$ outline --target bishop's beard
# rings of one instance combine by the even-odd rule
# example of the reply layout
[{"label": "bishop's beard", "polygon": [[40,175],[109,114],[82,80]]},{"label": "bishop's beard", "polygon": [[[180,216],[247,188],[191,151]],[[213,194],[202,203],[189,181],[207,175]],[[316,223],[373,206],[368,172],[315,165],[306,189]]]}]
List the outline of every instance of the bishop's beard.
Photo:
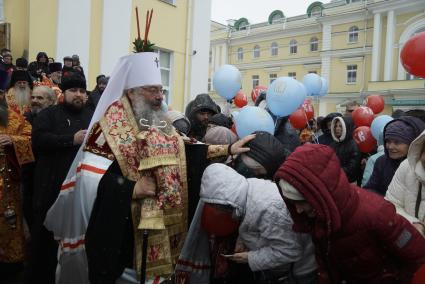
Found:
[{"label": "bishop's beard", "polygon": [[[172,132],[172,123],[165,112],[160,109],[156,111],[152,109],[150,105],[146,103],[144,98],[141,95],[131,101],[134,114],[140,128],[144,125],[155,126],[159,128],[163,132],[169,136]],[[141,119],[143,120],[141,124]]]},{"label": "bishop's beard", "polygon": [[30,105],[31,95],[31,89],[27,86],[24,88],[20,88],[22,87],[15,86],[14,89],[15,102],[16,102],[18,106],[22,107]]}]

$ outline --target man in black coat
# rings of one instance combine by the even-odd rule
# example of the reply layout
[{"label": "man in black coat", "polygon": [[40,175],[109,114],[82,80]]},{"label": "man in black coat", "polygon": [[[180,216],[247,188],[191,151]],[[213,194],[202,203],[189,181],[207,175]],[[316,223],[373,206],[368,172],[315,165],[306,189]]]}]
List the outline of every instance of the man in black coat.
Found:
[{"label": "man in black coat", "polygon": [[88,97],[88,105],[94,109],[95,109],[108,83],[109,77],[107,77],[104,75],[99,75],[96,79],[96,86],[94,90],[92,90]]},{"label": "man in black coat", "polygon": [[61,86],[64,97],[64,103],[47,108],[38,114],[33,124],[32,139],[33,148],[37,155],[34,184],[34,224],[32,230],[32,257],[31,265],[33,270],[32,283],[55,283],[55,277],[57,246],[52,234],[46,230],[43,224],[47,212],[58,196],[61,185],[76,154],[84,139],[93,111],[86,106],[87,97],[86,92],[86,81],[80,74],[75,73],[70,76],[63,78]]},{"label": "man in black coat", "polygon": [[198,94],[195,99],[190,102],[187,106],[185,112],[186,117],[188,118],[191,124],[191,129],[188,135],[189,137],[194,138],[199,141],[204,141],[204,137],[208,126],[209,120],[213,115],[220,113],[220,109],[218,105],[212,100],[208,94]]}]

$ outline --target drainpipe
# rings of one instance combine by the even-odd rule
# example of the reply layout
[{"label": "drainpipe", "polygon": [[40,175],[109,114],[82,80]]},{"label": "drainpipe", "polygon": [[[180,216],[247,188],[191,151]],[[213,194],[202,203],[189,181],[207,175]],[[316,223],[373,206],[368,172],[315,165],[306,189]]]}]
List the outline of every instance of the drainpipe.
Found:
[{"label": "drainpipe", "polygon": [[183,96],[184,94],[183,109],[182,111],[184,112],[186,105],[190,102],[191,98],[191,97],[188,85],[189,85],[190,53],[189,55],[191,48],[191,36],[192,28],[191,30],[192,22],[192,10],[193,0],[188,0],[187,13],[187,19],[186,40],[185,62],[184,81],[184,89]]},{"label": "drainpipe", "polygon": [[[367,3],[369,1],[365,0],[364,3],[365,14],[364,15],[364,40],[363,51],[365,52],[366,48],[367,36],[367,18],[368,14]],[[361,91],[361,99],[364,100],[365,98],[365,97],[363,93],[366,88],[366,54],[364,53],[363,60],[363,85]]]}]

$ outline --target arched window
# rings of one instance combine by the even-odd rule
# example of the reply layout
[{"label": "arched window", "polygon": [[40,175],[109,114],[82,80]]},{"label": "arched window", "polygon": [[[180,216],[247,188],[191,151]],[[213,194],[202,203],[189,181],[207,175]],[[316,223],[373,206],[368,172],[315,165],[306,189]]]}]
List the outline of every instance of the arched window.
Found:
[{"label": "arched window", "polygon": [[310,51],[315,52],[313,51],[318,51],[318,46],[319,42],[317,37],[312,37],[310,40]]},{"label": "arched window", "polygon": [[353,26],[349,28],[348,33],[348,42],[350,43],[354,43],[358,42],[359,32],[359,28],[357,26]]},{"label": "arched window", "polygon": [[253,57],[255,58],[259,58],[260,56],[260,47],[259,45],[255,45],[253,51]]},{"label": "arched window", "polygon": [[322,16],[322,12],[324,8],[323,5],[323,3],[319,1],[316,1],[309,5],[309,6],[307,9],[307,13],[308,17],[317,17]]},{"label": "arched window", "polygon": [[272,24],[282,22],[282,21],[284,18],[285,17],[282,11],[278,10],[274,10],[269,16],[268,20],[269,24]]},{"label": "arched window", "polygon": [[320,6],[315,6],[311,11],[311,16],[315,17],[322,16],[322,7]]},{"label": "arched window", "polygon": [[236,30],[246,30],[249,25],[249,23],[247,19],[245,18],[241,18],[235,22],[234,26]]},{"label": "arched window", "polygon": [[242,49],[241,47],[237,49],[237,61],[242,61],[243,59],[243,47]]},{"label": "arched window", "polygon": [[290,49],[290,54],[296,54],[297,52],[297,42],[294,38],[293,40],[291,40],[289,45]]},{"label": "arched window", "polygon": [[271,56],[277,56],[278,54],[278,44],[276,42],[272,42],[271,47],[271,48],[270,52]]}]

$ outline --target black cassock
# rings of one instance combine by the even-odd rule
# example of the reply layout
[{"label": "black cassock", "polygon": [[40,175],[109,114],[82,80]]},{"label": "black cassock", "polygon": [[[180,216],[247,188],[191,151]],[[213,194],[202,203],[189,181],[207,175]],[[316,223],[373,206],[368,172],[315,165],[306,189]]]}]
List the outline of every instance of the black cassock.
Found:
[{"label": "black cassock", "polygon": [[[115,283],[115,280],[120,277],[126,267],[133,267],[133,229],[131,211],[131,205],[133,190],[135,182],[129,180],[124,177],[118,163],[114,161],[103,176],[99,184],[97,194],[86,233],[85,240],[85,245],[87,254],[89,271],[89,278],[92,284],[100,283],[104,284],[111,283]],[[207,157],[208,146],[203,144],[185,144],[187,167],[188,195],[189,206],[188,207],[188,225],[189,225],[197,206],[202,174],[208,164]]]}]

